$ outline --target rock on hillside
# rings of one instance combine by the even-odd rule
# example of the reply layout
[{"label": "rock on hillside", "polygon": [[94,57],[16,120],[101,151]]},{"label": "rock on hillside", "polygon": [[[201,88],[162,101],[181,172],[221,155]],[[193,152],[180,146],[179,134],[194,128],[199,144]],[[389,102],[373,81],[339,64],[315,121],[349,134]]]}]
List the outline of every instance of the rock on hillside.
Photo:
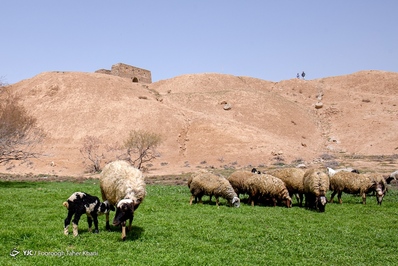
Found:
[{"label": "rock on hillside", "polygon": [[[145,129],[161,134],[164,141],[158,150],[161,154],[149,169],[153,173],[176,173],[193,171],[196,167],[232,165],[239,167],[262,164],[268,165],[282,159],[286,163],[299,159],[309,162],[317,158],[323,153],[341,152],[367,154],[398,154],[398,135],[398,116],[397,97],[398,74],[378,71],[363,71],[351,75],[307,81],[294,79],[276,83],[253,78],[218,74],[196,74],[180,76],[146,85],[133,83],[128,79],[97,73],[65,72],[46,72],[8,87],[20,96],[21,102],[47,132],[47,137],[41,148],[45,155],[32,163],[0,170],[12,172],[27,172],[66,175],[80,175],[84,173],[83,158],[79,151],[86,136],[97,136],[106,145],[121,144],[131,129]],[[322,102],[322,108],[315,109],[316,102]]]}]

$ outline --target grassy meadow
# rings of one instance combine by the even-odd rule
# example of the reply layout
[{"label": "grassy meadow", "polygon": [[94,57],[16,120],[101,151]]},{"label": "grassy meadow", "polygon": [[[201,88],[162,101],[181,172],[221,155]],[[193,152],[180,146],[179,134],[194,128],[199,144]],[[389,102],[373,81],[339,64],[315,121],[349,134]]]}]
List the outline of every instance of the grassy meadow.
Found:
[{"label": "grassy meadow", "polygon": [[[390,189],[381,206],[377,206],[375,197],[369,197],[366,205],[362,205],[360,197],[343,194],[343,204],[327,204],[325,213],[320,213],[296,206],[292,208],[256,206],[252,207],[244,203],[238,208],[230,208],[222,198],[220,208],[207,201],[208,197],[204,197],[204,204],[189,205],[190,192],[186,186],[147,185],[147,197],[136,212],[132,231],[128,233],[126,242],[122,242],[120,229],[115,227],[111,232],[105,231],[105,216],[99,217],[100,234],[89,233],[85,215],[79,222],[79,237],[73,237],[70,226],[70,236],[63,235],[63,225],[67,212],[62,204],[74,191],[83,191],[100,197],[98,180],[89,180],[83,183],[65,182],[0,182],[0,265],[190,265],[396,265],[398,256],[398,190]],[[9,254],[21,252],[13,257]]]}]

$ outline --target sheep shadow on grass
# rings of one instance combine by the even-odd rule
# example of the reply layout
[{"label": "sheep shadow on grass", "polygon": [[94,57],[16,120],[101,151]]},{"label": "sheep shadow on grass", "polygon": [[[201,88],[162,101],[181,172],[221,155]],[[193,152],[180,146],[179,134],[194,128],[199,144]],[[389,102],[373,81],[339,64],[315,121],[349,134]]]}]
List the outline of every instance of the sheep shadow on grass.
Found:
[{"label": "sheep shadow on grass", "polygon": [[[126,226],[126,240],[124,241],[134,241],[139,239],[144,232],[145,231],[144,228],[138,226],[132,225],[131,230],[128,230],[128,226]],[[121,228],[120,226],[116,226],[110,225],[110,231],[108,232],[117,232],[119,235],[121,232]],[[120,235],[117,236],[120,238]],[[104,230],[106,230],[105,228]]]}]

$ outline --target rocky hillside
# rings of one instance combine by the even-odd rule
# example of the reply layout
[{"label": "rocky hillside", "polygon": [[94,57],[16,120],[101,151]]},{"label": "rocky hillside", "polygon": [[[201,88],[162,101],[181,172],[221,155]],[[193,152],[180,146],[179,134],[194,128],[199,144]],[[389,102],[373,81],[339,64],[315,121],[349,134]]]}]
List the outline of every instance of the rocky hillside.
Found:
[{"label": "rocky hillside", "polygon": [[[295,161],[302,161],[308,164],[318,161],[323,154],[353,156],[390,156],[398,153],[398,73],[375,71],[363,71],[349,75],[312,80],[295,79],[278,82],[271,82],[254,78],[215,74],[199,74],[185,75],[147,85],[132,83],[130,79],[96,73],[66,72],[46,72],[10,86],[11,90],[19,95],[22,103],[48,134],[41,147],[43,156],[29,163],[8,165],[0,168],[0,172],[53,174],[60,175],[84,175],[85,167],[80,149],[86,136],[94,136],[101,139],[103,147],[122,143],[131,129],[144,129],[161,134],[164,143],[158,149],[160,156],[148,167],[151,174],[167,174],[193,171],[198,167],[222,167],[226,165],[237,167],[254,166],[268,166],[278,162],[289,164]],[[105,160],[112,160],[114,155],[106,153]]]}]

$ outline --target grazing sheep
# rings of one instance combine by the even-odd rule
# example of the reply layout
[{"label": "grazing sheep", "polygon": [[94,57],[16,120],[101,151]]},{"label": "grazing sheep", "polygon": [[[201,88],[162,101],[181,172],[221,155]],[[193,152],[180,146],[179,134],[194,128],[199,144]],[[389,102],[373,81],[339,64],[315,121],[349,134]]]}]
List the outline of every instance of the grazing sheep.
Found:
[{"label": "grazing sheep", "polygon": [[248,194],[248,189],[247,182],[250,177],[255,174],[257,174],[256,172],[250,171],[252,172],[247,171],[243,171],[239,170],[234,172],[227,178],[239,198],[240,193],[241,194]]},{"label": "grazing sheep", "polygon": [[219,206],[219,196],[225,199],[229,202],[230,206],[239,207],[240,205],[240,200],[229,182],[226,178],[213,174],[209,172],[201,172],[192,174],[188,181],[188,186],[191,192],[190,205],[191,205],[194,198],[196,203],[198,198],[200,203],[202,202],[202,195],[209,195],[211,201],[211,196],[215,195],[216,201],[216,205]]},{"label": "grazing sheep", "polygon": [[324,212],[327,203],[326,194],[329,188],[329,178],[327,174],[317,169],[310,169],[305,172],[303,179],[303,191],[305,195],[305,206],[308,208],[319,210],[320,212]]},{"label": "grazing sheep", "polygon": [[386,180],[387,184],[390,184],[392,180],[398,180],[398,170],[394,172],[389,175]]},{"label": "grazing sheep", "polygon": [[372,175],[362,174],[357,174],[350,172],[346,172],[342,171],[337,173],[330,178],[330,190],[333,191],[330,198],[329,202],[333,202],[333,199],[337,192],[338,198],[340,204],[342,203],[341,196],[343,192],[351,194],[358,194],[358,193],[362,196],[362,200],[363,204],[366,204],[366,194],[373,191],[376,191],[377,202],[381,205],[385,192],[385,183],[376,177]]},{"label": "grazing sheep", "polygon": [[104,214],[109,214],[110,210],[115,210],[113,206],[106,201],[101,203],[98,197],[90,195],[86,193],[82,192],[74,192],[63,204],[68,210],[68,214],[64,222],[64,234],[68,236],[69,232],[68,229],[73,215],[74,217],[73,222],[73,235],[76,236],[78,235],[78,224],[80,219],[83,214],[87,214],[88,229],[90,233],[93,220],[95,228],[94,233],[98,233],[98,216]]},{"label": "grazing sheep", "polygon": [[281,202],[289,208],[291,207],[291,199],[288,191],[283,181],[280,179],[271,175],[266,174],[256,175],[258,174],[250,176],[247,182],[249,197],[250,197],[251,205],[254,206],[254,200],[271,200],[274,206],[276,206],[277,200]]},{"label": "grazing sheep", "polygon": [[303,169],[297,168],[282,168],[280,169],[276,169],[269,172],[269,174],[279,178],[280,179],[285,183],[287,189],[288,189],[291,198],[294,194],[299,204],[299,206],[302,206],[303,196],[303,180],[305,171]]},{"label": "grazing sheep", "polygon": [[337,173],[337,172],[341,172],[342,171],[355,173],[359,174],[359,171],[357,169],[351,168],[347,168],[335,169],[335,170],[329,167],[327,167],[327,171],[329,176],[330,177]]},{"label": "grazing sheep", "polygon": [[[145,198],[146,192],[146,186],[142,172],[139,169],[135,168],[125,161],[115,161],[106,165],[103,169],[100,176],[100,186],[103,200],[108,200],[110,204],[116,206],[116,213],[112,224],[115,226],[121,225],[122,229],[122,240],[125,240],[126,236],[126,221],[129,220],[129,225],[128,229],[131,230],[131,224],[134,217],[134,213]],[[110,231],[109,218],[109,214],[106,214],[106,228]]]}]

